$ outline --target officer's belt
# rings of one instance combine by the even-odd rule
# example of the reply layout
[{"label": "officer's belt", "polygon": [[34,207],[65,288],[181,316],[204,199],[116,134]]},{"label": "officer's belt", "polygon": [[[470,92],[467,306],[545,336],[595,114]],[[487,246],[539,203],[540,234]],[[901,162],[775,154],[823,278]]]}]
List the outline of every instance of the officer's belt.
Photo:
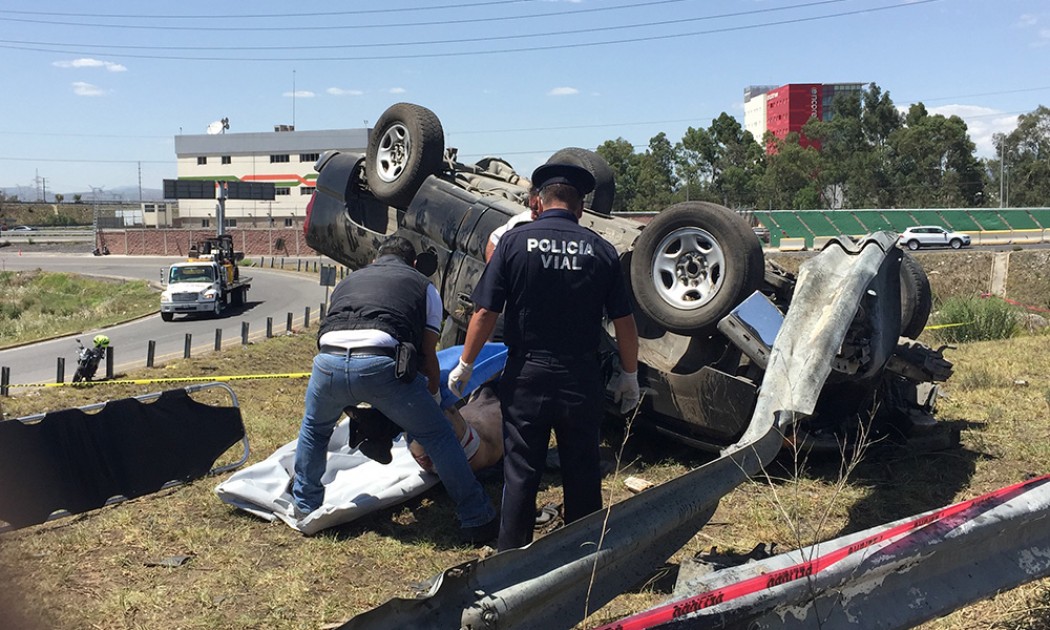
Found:
[{"label": "officer's belt", "polygon": [[350,348],[345,348],[337,346],[326,345],[322,345],[319,352],[339,356],[385,356],[391,358],[396,357],[396,349],[393,347],[369,346]]},{"label": "officer's belt", "polygon": [[555,352],[544,350],[516,350],[512,349],[508,353],[509,358],[521,359],[552,360],[562,363],[574,363],[598,361],[599,357],[598,353],[591,353],[575,354],[560,352]]}]

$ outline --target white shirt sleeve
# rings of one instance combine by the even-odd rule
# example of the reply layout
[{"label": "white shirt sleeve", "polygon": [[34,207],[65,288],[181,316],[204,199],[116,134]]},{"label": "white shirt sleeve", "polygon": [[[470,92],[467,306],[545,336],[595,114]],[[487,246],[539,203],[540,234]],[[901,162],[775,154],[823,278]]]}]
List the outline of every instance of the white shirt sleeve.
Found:
[{"label": "white shirt sleeve", "polygon": [[527,223],[532,221],[531,211],[529,210],[517,214],[510,218],[504,225],[497,228],[490,234],[490,241],[493,245],[497,245],[499,241],[506,232],[520,224]]},{"label": "white shirt sleeve", "polygon": [[430,283],[427,288],[427,298],[426,305],[427,309],[425,327],[440,334],[443,317],[443,304],[439,292],[434,284]]}]

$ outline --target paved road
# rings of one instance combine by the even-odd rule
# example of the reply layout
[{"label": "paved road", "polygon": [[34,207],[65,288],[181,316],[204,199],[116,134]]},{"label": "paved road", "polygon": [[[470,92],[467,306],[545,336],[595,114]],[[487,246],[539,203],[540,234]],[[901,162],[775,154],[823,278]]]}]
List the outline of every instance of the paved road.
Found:
[{"label": "paved road", "polygon": [[[315,323],[326,296],[325,287],[320,286],[318,276],[267,269],[244,269],[242,273],[254,277],[247,303],[242,307],[228,307],[220,319],[179,316],[172,322],[163,322],[158,314],[105,329],[114,349],[115,373],[146,366],[148,341],[155,340],[155,364],[183,356],[186,333],[192,334],[191,351],[194,357],[214,349],[216,329],[220,329],[223,346],[241,343],[242,325],[248,323],[250,338],[257,339],[265,335],[267,318],[272,318],[274,335],[285,332],[288,312],[293,314],[293,328],[301,329],[306,307],[310,308],[311,323]],[[5,252],[0,255],[0,270],[23,270],[40,269],[103,276],[159,281],[165,267],[183,258],[175,257],[136,257],[114,256],[96,257],[89,254],[22,254]],[[99,330],[89,330],[77,335],[12,349],[0,350],[0,366],[10,367],[12,384],[57,382],[57,357],[65,358],[65,382],[71,381],[76,365],[76,337],[87,343]]]}]

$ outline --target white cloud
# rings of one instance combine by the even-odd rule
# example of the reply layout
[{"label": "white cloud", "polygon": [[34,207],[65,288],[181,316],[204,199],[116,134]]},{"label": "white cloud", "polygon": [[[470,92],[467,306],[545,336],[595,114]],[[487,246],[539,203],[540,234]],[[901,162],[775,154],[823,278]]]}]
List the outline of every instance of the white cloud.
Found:
[{"label": "white cloud", "polygon": [[547,92],[548,96],[564,96],[575,95],[579,93],[578,89],[571,87],[556,87]]},{"label": "white cloud", "polygon": [[960,117],[966,122],[969,135],[976,146],[976,154],[980,157],[992,157],[995,153],[995,148],[992,142],[993,135],[998,133],[1002,134],[1009,133],[1017,127],[1017,115],[1007,113],[991,108],[979,106],[955,104],[928,108],[930,115],[938,114],[948,117],[955,115]]},{"label": "white cloud", "polygon": [[1022,14],[1019,19],[1019,23],[1021,27],[1033,26],[1038,23],[1038,16],[1034,14]]},{"label": "white cloud", "polygon": [[311,98],[315,97],[315,93],[311,91],[305,90],[297,90],[293,92],[291,91],[285,92],[281,95],[285,97],[306,98]]},{"label": "white cloud", "polygon": [[72,85],[74,93],[79,96],[86,96],[91,97],[98,96],[102,96],[106,94],[106,90],[92,84],[84,82],[74,82]]},{"label": "white cloud", "polygon": [[400,87],[396,87],[389,89],[389,93],[392,94],[403,94],[407,92],[408,91],[404,88]]},{"label": "white cloud", "polygon": [[121,64],[90,58],[78,58],[80,59],[56,61],[52,63],[55,67],[64,68],[103,68],[110,72],[124,72],[128,69]]},{"label": "white cloud", "polygon": [[338,96],[360,96],[364,94],[364,92],[360,90],[348,89],[336,87],[329,87],[326,91],[329,95]]}]

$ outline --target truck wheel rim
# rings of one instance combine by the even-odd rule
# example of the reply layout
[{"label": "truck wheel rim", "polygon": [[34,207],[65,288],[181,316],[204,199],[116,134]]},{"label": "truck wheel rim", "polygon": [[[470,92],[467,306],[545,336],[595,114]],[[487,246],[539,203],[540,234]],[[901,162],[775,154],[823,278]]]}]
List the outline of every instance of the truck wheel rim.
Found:
[{"label": "truck wheel rim", "polygon": [[395,123],[385,130],[379,142],[376,161],[377,176],[383,181],[389,183],[396,181],[402,174],[406,166],[411,150],[411,137],[405,124]]},{"label": "truck wheel rim", "polygon": [[700,308],[712,300],[722,286],[724,279],[725,256],[722,248],[714,236],[705,230],[693,227],[676,229],[662,239],[654,253],[651,270],[655,289],[658,295],[669,304],[679,309],[690,310]]}]

